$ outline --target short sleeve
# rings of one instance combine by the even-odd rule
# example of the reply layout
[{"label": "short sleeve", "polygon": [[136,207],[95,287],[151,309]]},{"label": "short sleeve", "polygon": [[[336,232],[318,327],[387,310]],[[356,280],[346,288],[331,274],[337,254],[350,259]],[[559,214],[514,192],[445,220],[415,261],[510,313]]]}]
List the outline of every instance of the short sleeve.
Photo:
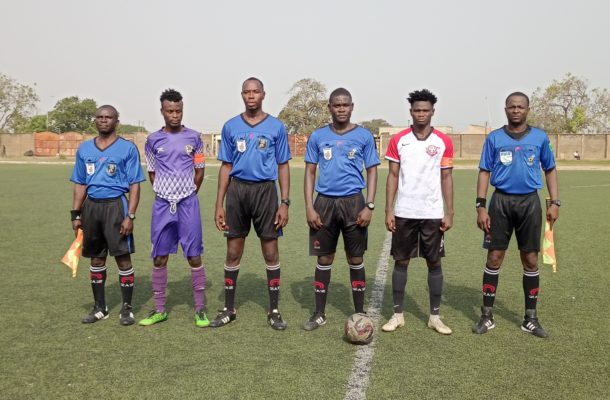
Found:
[{"label": "short sleeve", "polygon": [[71,181],[77,184],[86,185],[86,167],[83,159],[81,153],[81,149],[79,148],[76,154],[75,163],[70,180]]},{"label": "short sleeve", "polygon": [[145,180],[142,168],[140,162],[140,158],[139,153],[135,145],[131,144],[126,162],[126,171],[127,181],[130,185],[136,183],[141,182]]},{"label": "short sleeve", "polygon": [[278,164],[282,164],[288,162],[292,158],[287,138],[288,138],[286,130],[284,124],[280,121],[280,127],[275,147],[275,157]]},{"label": "short sleeve", "polygon": [[205,167],[205,163],[204,146],[200,136],[199,133],[196,133],[194,151],[193,161],[194,163],[194,168],[203,168]]},{"label": "short sleeve", "polygon": [[390,140],[388,147],[386,151],[385,159],[396,162],[400,162],[400,156],[398,152],[398,149],[397,144],[399,140],[399,135],[393,135]]},{"label": "short sleeve", "polygon": [[147,138],[145,145],[145,156],[147,167],[147,171],[150,172],[155,172],[155,160],[156,162],[153,146],[151,142],[150,138]]},{"label": "short sleeve", "polygon": [[364,131],[368,134],[368,137],[366,138],[364,150],[363,154],[364,158],[364,162],[365,168],[369,168],[380,164],[380,162],[375,142],[373,135],[367,130]]},{"label": "short sleeve", "polygon": [[554,155],[552,147],[550,140],[546,134],[541,148],[540,155],[540,159],[542,170],[546,171],[550,170],[556,167]]},{"label": "short sleeve", "polygon": [[218,160],[230,163],[233,163],[234,145],[231,139],[230,129],[226,123],[223,127],[221,134],[221,143],[218,155]]},{"label": "short sleeve", "polygon": [[445,146],[445,150],[442,157],[441,162],[441,169],[453,168],[453,158],[454,152],[452,139],[447,135],[443,135],[442,138]]},{"label": "short sleeve", "polygon": [[495,156],[494,151],[494,142],[493,144],[494,135],[489,135],[485,140],[483,147],[479,165],[479,168],[486,171],[492,171],[493,169]]},{"label": "short sleeve", "polygon": [[317,164],[319,161],[319,155],[317,141],[317,135],[315,130],[310,136],[307,142],[305,158],[304,159],[306,163],[310,163]]}]

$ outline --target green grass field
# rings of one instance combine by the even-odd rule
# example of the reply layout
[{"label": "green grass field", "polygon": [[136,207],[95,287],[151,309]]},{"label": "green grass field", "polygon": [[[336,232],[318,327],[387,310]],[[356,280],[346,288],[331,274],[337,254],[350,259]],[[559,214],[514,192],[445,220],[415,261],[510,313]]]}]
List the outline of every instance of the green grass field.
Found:
[{"label": "green grass field", "polygon": [[[92,304],[86,260],[82,259],[76,280],[59,260],[73,238],[68,214],[71,204],[70,165],[0,165],[0,351],[0,396],[4,399],[167,399],[343,399],[357,347],[342,341],[342,323],[352,310],[347,267],[342,255],[335,261],[327,311],[329,324],[313,332],[300,329],[313,307],[312,279],[315,260],[307,254],[307,233],[302,200],[303,168],[293,168],[290,222],[281,241],[282,285],[280,308],[290,327],[285,332],[270,330],[265,319],[268,302],[263,262],[255,235],[248,240],[237,289],[238,321],[218,330],[194,328],[188,264],[179,255],[171,258],[168,297],[169,321],[150,327],[121,327],[118,322],[120,296],[115,263],[110,261],[107,289],[111,318],[89,326],[79,323]],[[482,237],[475,224],[474,205],[476,170],[455,170],[456,227],[446,235],[447,256],[444,260],[445,288],[441,315],[455,333],[447,338],[426,328],[428,304],[425,263],[417,259],[410,268],[406,305],[407,326],[389,335],[378,330],[367,399],[589,399],[610,398],[608,379],[610,372],[609,270],[606,260],[610,230],[610,171],[560,171],[561,215],[555,232],[558,272],[553,274],[549,266],[543,266],[539,306],[541,321],[552,337],[544,341],[519,331],[523,310],[520,261],[514,246],[508,254],[500,278],[496,312],[496,329],[480,337],[469,332],[479,313],[481,276],[486,254],[480,247]],[[222,271],[225,251],[224,238],[212,226],[217,168],[209,167],[201,194],[206,250],[204,261],[208,271],[207,304],[212,317],[223,304]],[[149,184],[144,183],[136,226],[136,289],[134,303],[137,320],[153,307],[150,285],[149,230],[152,194]],[[369,290],[372,286],[385,235],[383,216],[386,169],[382,170],[366,259]],[[392,314],[390,278],[386,282],[382,312],[385,320]]]}]

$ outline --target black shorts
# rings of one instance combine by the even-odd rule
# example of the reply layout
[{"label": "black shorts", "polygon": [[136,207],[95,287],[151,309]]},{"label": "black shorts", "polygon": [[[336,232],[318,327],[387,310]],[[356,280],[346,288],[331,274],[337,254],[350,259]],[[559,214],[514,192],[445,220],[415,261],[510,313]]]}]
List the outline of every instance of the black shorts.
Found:
[{"label": "black shorts", "polygon": [[395,217],[396,230],[392,235],[391,254],[396,261],[408,260],[417,257],[422,257],[429,261],[434,262],[445,256],[444,239],[444,234],[440,229],[442,219],[414,219]]},{"label": "black shorts", "polygon": [[489,206],[489,215],[491,223],[490,235],[485,247],[489,250],[507,250],[513,230],[517,239],[519,251],[527,252],[538,252],[540,249],[540,239],[542,224],[542,210],[539,197],[537,192],[524,195],[513,195],[500,192],[496,190],[492,195]]},{"label": "black shorts", "polygon": [[266,240],[276,239],[282,235],[282,229],[276,230],[274,223],[275,215],[278,209],[278,199],[275,181],[253,182],[240,180],[236,178],[232,178],[229,184],[226,196],[226,223],[228,227],[224,234],[227,238],[244,238],[248,236],[252,223],[259,238]]},{"label": "black shorts", "polygon": [[358,213],[365,207],[365,201],[362,193],[358,193],[347,197],[330,197],[322,195],[318,195],[314,203],[314,209],[319,214],[323,224],[322,228],[318,230],[310,228],[309,238],[310,240],[310,255],[317,256],[327,255],[335,253],[340,232],[343,234],[344,247],[347,255],[353,257],[359,257],[363,256],[367,248],[368,231],[366,227],[360,227],[356,223]]},{"label": "black shorts", "polygon": [[126,236],[120,235],[120,228],[123,221],[128,213],[128,203],[126,197],[122,196],[121,197],[110,199],[92,199],[87,197],[84,202],[81,211],[81,221],[83,232],[83,244],[82,253],[83,257],[92,258],[104,258],[109,254],[114,257],[134,253],[135,251],[133,235]]}]

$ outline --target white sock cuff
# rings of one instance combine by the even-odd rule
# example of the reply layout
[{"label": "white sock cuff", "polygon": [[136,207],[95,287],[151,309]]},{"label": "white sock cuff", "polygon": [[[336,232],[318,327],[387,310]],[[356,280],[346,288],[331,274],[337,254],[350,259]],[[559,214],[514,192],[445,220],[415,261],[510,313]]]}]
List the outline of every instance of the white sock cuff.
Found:
[{"label": "white sock cuff", "polygon": [[232,267],[228,266],[225,263],[224,268],[224,270],[227,271],[238,271],[240,268],[240,264],[237,265]]},{"label": "white sock cuff", "polygon": [[354,270],[358,270],[364,268],[364,263],[362,263],[358,265],[349,265],[349,268]]},{"label": "white sock cuff", "polygon": [[325,265],[327,266],[319,265],[319,263],[316,267],[316,269],[318,269],[322,271],[331,270],[332,268],[332,264],[330,265]]},{"label": "white sock cuff", "polygon": [[523,270],[523,275],[529,277],[535,277],[540,275],[540,273],[538,269],[535,271],[531,271]]},{"label": "white sock cuff", "polygon": [[107,267],[104,265],[105,266],[98,267],[90,266],[90,271],[93,272],[101,272],[106,271]]},{"label": "white sock cuff", "polygon": [[122,276],[127,276],[133,274],[135,272],[133,267],[129,268],[131,269],[125,270],[119,270],[119,275]]},{"label": "white sock cuff", "polygon": [[277,263],[279,264],[271,266],[270,265],[266,265],[266,269],[270,271],[272,270],[276,270],[280,269],[281,264]]}]

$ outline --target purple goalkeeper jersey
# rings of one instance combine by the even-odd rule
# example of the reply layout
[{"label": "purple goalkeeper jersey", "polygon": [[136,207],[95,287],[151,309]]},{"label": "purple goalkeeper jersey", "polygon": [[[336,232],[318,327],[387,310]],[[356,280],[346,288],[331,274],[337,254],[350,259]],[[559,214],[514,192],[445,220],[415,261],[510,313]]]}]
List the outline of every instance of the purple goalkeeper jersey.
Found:
[{"label": "purple goalkeeper jersey", "polygon": [[157,196],[171,202],[176,203],[194,193],[196,189],[194,180],[195,168],[205,168],[205,161],[203,151],[203,145],[199,133],[183,126],[182,130],[177,133],[168,133],[162,129],[151,134],[147,138],[145,146],[145,155],[147,163],[147,171],[155,173],[153,189]]}]

